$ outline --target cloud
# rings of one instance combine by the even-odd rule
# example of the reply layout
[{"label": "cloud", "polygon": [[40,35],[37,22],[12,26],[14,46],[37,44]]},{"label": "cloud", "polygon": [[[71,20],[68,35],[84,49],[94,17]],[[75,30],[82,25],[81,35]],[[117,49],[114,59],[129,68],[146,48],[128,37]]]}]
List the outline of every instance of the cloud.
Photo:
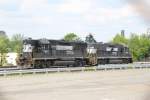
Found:
[{"label": "cloud", "polygon": [[[82,24],[80,23],[87,24],[101,24],[109,22],[115,21],[129,17],[133,16],[133,13],[131,8],[130,5],[125,5],[120,8],[104,7],[100,4],[99,3],[97,4],[98,1],[96,0],[62,0],[63,2],[52,4],[54,3],[49,3],[48,0],[15,0],[16,3],[20,3],[20,8],[17,9],[20,10],[16,13],[9,13],[9,14],[14,16],[15,15],[26,18],[26,17],[29,18],[30,17],[35,23],[37,20],[37,24],[39,22],[43,24],[45,23],[46,24],[49,22],[56,21],[57,24],[57,20],[60,19],[66,21],[67,21],[68,18],[68,21],[73,22],[79,20],[77,21],[81,21],[77,23]],[[0,4],[2,1],[7,4],[9,0],[1,0]],[[9,16],[8,14],[7,16]],[[61,22],[63,22],[62,20]]]},{"label": "cloud", "polygon": [[80,14],[87,12],[88,12],[88,9],[89,11],[92,5],[92,1],[90,0],[64,0],[64,2],[60,4],[57,5],[57,11],[60,13],[65,13],[63,14],[67,13]]},{"label": "cloud", "polygon": [[[97,33],[101,32],[106,33],[110,33],[114,32],[119,31],[121,26],[126,26],[131,25],[135,22],[132,21],[138,21],[133,19],[138,16],[134,13],[134,12],[133,8],[128,4],[123,5],[118,7],[115,7],[111,5],[105,4],[108,6],[106,6],[102,4],[106,1],[104,0],[61,0],[61,2],[58,1],[54,3],[54,1],[42,0],[0,0],[0,5],[4,5],[4,7],[2,8],[9,8],[9,10],[3,9],[0,9],[0,24],[4,25],[4,29],[10,33],[27,33],[27,36],[30,35],[37,37],[41,37],[41,35],[37,35],[33,33],[57,33],[55,34],[47,34],[48,37],[51,36],[55,37],[54,35],[58,34],[57,35],[56,37],[59,38],[63,36],[63,34],[67,33],[68,32],[75,32],[81,35],[84,33],[92,32]],[[15,11],[11,10],[13,6],[17,6],[16,10]],[[109,27],[113,27],[109,30],[107,28]]]},{"label": "cloud", "polygon": [[20,5],[20,12],[24,14],[35,15],[33,14],[38,14],[39,12],[39,16],[41,13],[41,16],[44,12],[45,14],[48,9],[47,7],[49,6],[48,3],[48,1],[46,0],[22,0],[22,3]]},{"label": "cloud", "polygon": [[16,9],[20,3],[22,1],[20,0],[0,0],[0,8],[1,10],[12,11],[16,10]]},{"label": "cloud", "polygon": [[8,0],[0,0],[0,5],[7,5],[12,3],[16,3],[20,0],[10,0],[12,1]]},{"label": "cloud", "polygon": [[123,20],[129,18],[137,16],[137,14],[135,14],[132,8],[129,4],[123,5],[122,7],[118,8],[114,8],[110,6],[105,7],[104,8],[103,3],[98,2],[98,0],[68,0],[64,0],[64,2],[59,4],[55,6],[55,12],[59,13],[60,14],[69,16],[70,15],[74,15],[70,17],[73,17],[74,19],[74,20],[78,18],[76,17],[80,17],[80,19],[81,19],[79,23],[81,23],[91,25],[100,25],[108,23],[112,23],[119,20]]},{"label": "cloud", "polygon": [[146,23],[150,24],[150,11],[149,7],[150,5],[150,1],[148,0],[126,0],[128,1],[131,6],[132,4],[132,8],[136,9],[134,10],[136,11],[141,15],[146,22]]},{"label": "cloud", "polygon": [[89,23],[94,24],[98,24],[99,26],[99,22],[101,24],[112,23],[116,21],[120,21],[125,19],[137,16],[133,11],[131,7],[129,6],[131,5],[124,5],[123,7],[119,8],[110,8],[112,7],[108,8],[95,8],[94,10],[94,8],[89,12],[84,15],[85,22],[86,21]]}]

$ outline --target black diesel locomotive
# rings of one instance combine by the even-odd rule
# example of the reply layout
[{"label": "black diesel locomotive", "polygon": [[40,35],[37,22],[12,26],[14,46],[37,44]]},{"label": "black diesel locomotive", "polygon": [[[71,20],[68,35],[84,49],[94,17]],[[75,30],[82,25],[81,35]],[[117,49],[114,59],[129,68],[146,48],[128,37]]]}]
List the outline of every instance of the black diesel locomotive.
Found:
[{"label": "black diesel locomotive", "polygon": [[35,40],[31,39],[27,39],[23,41],[23,51],[20,55],[17,60],[17,64],[22,68],[48,68],[54,66],[61,66],[76,67],[90,65],[106,64],[123,63],[132,63],[132,58],[128,48],[125,46],[117,44],[105,43],[95,43],[91,44],[83,42],[67,42],[60,40],[53,40],[43,39]]}]

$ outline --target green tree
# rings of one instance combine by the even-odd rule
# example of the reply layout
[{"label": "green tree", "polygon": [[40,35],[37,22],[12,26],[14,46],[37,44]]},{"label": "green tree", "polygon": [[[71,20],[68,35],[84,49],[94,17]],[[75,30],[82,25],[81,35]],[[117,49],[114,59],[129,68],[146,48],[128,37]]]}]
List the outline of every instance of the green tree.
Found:
[{"label": "green tree", "polygon": [[116,35],[113,39],[113,43],[123,44],[124,45],[128,46],[132,55],[133,59],[137,61],[138,60],[142,60],[147,57],[149,56],[150,46],[150,38],[148,34],[137,35],[136,33],[132,33],[128,39],[123,36],[119,34]]},{"label": "green tree", "polygon": [[112,43],[113,42],[114,43],[126,45],[128,44],[128,39],[124,36],[120,34],[117,34],[113,39]]},{"label": "green tree", "polygon": [[135,60],[139,60],[140,56],[140,40],[139,36],[135,34],[131,34],[128,44],[128,46],[132,54],[133,59]]},{"label": "green tree", "polygon": [[149,35],[145,34],[139,35],[133,34],[131,35],[129,41],[130,39],[129,43],[129,47],[132,53],[134,59],[137,60],[141,60],[149,56],[150,46],[150,40]]},{"label": "green tree", "polygon": [[65,35],[63,39],[68,42],[77,41],[82,41],[80,37],[79,37],[74,33],[69,33]]},{"label": "green tree", "polygon": [[5,62],[5,54],[8,53],[9,43],[9,38],[6,36],[0,36],[0,53],[1,59],[0,63],[1,61],[0,65],[2,66]]},{"label": "green tree", "polygon": [[11,51],[19,53],[22,51],[23,42],[24,36],[21,34],[14,34],[11,39],[10,41],[12,42],[10,42],[11,48],[10,46],[11,50]]},{"label": "green tree", "polygon": [[96,40],[95,40],[93,35],[91,34],[90,34],[86,36],[86,38],[85,42],[90,43],[96,43]]}]

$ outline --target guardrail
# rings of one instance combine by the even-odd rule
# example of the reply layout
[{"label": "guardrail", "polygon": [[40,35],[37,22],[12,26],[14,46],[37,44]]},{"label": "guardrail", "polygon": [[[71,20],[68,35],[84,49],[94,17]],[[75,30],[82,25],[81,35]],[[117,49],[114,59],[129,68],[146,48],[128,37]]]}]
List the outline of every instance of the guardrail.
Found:
[{"label": "guardrail", "polygon": [[59,68],[53,68],[37,69],[26,69],[22,70],[18,69],[14,69],[8,70],[9,69],[0,70],[0,76],[14,75],[18,75],[31,74],[35,74],[44,73],[48,74],[46,73],[61,72],[68,72],[83,71],[90,71],[105,70],[114,70],[129,69],[137,69],[150,68],[150,64],[143,64],[139,63],[135,63],[133,64],[111,64],[101,65],[90,67],[75,67]]}]

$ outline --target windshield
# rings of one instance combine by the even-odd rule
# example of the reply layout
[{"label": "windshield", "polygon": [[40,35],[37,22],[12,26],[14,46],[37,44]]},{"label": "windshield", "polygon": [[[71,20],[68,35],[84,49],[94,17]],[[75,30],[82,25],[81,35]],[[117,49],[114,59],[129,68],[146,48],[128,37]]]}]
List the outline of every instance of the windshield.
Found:
[{"label": "windshield", "polygon": [[32,44],[27,44],[23,45],[23,52],[32,52],[32,48],[33,49],[31,45]]}]

